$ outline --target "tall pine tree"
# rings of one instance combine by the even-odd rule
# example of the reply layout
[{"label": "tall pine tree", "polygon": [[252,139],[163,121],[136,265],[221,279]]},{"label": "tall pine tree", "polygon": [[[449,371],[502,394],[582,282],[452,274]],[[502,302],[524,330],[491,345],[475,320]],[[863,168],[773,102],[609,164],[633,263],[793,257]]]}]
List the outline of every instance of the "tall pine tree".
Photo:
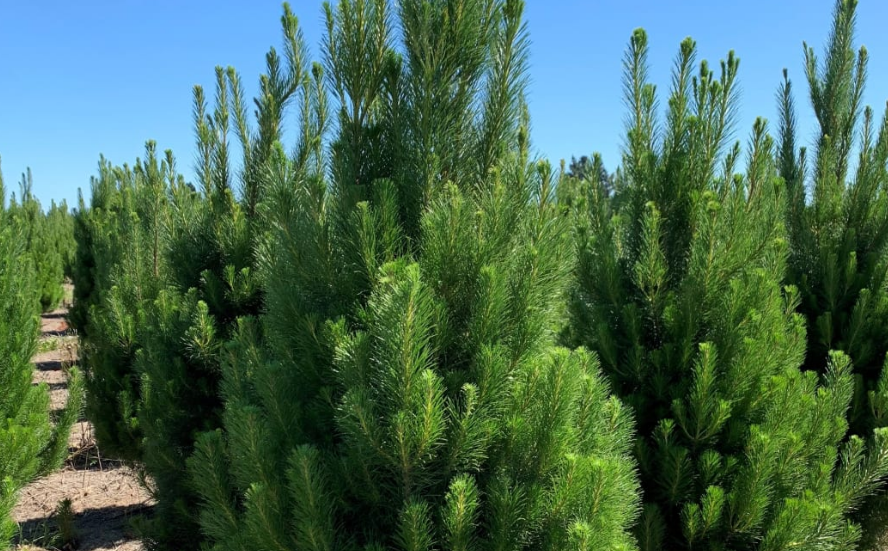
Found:
[{"label": "tall pine tree", "polygon": [[888,370],[883,369],[888,348],[888,196],[885,189],[888,184],[888,111],[878,121],[872,109],[861,104],[868,62],[866,49],[853,50],[857,0],[838,0],[835,7],[834,22],[823,61],[805,44],[807,82],[819,132],[814,148],[810,187],[806,148],[797,148],[796,121],[791,84],[786,74],[779,96],[781,119],[778,166],[788,190],[787,217],[790,244],[789,281],[801,290],[800,310],[808,319],[808,351],[805,364],[812,369],[825,370],[827,349],[841,349],[849,355],[854,368],[856,390],[850,425],[855,434],[866,434],[874,428],[888,425]]},{"label": "tall pine tree", "polygon": [[664,123],[657,120],[655,87],[647,79],[648,36],[640,29],[633,34],[625,60],[624,87],[629,110],[623,168],[625,183],[617,211],[604,199],[602,181],[590,183],[576,209],[579,264],[571,306],[570,340],[596,351],[617,392],[635,408],[640,436],[636,445],[645,504],[637,532],[641,549],[850,549],[860,532],[846,517],[888,472],[886,432],[877,432],[869,450],[859,436],[845,441],[854,386],[849,358],[840,352],[829,354],[824,372],[801,371],[806,344],[804,319],[794,312],[801,299],[796,288],[782,288],[789,251],[784,223],[785,187],[777,176],[774,146],[763,120],[757,120],[747,147],[745,173],[735,171],[742,154],[740,144],[728,145],[736,105],[738,60],[732,52],[722,64],[718,78],[704,61],[695,75],[696,43],[685,39],[676,60]]},{"label": "tall pine tree", "polygon": [[[888,371],[885,367],[888,350],[888,287],[885,280],[888,269],[888,171],[888,111],[878,119],[871,108],[862,106],[862,93],[866,82],[868,59],[866,48],[854,49],[857,1],[836,1],[834,20],[823,60],[818,59],[813,49],[805,44],[806,76],[810,99],[819,128],[810,161],[805,147],[798,147],[794,98],[787,70],[778,97],[781,119],[777,164],[788,190],[787,214],[790,248],[788,280],[801,291],[800,309],[808,320],[808,345],[805,366],[823,372],[825,352],[836,347],[849,355],[855,376],[855,395],[850,415],[851,432],[863,435],[888,424]],[[878,514],[865,525],[871,534],[884,531]],[[868,512],[888,511],[888,504],[882,496],[881,505],[871,500],[865,508]]]},{"label": "tall pine tree", "polygon": [[[163,549],[197,548],[199,531],[194,513],[198,498],[183,466],[192,453],[196,434],[220,426],[222,402],[218,387],[221,376],[222,344],[236,335],[238,317],[260,314],[263,294],[256,266],[256,251],[267,230],[262,205],[265,195],[267,162],[281,136],[286,110],[310,84],[305,52],[296,18],[286,6],[282,17],[283,47],[281,54],[273,48],[266,54],[266,72],[259,79],[259,94],[254,98],[255,122],[251,123],[240,75],[232,68],[216,68],[215,102],[211,112],[202,87],[194,88],[194,111],[197,152],[198,190],[180,186],[171,196],[164,252],[166,269],[165,286],[146,306],[141,321],[145,336],[136,355],[136,369],[141,378],[138,426],[144,438],[140,456],[158,502],[153,519],[142,527],[148,544]],[[235,150],[242,162],[239,170],[233,169]]]},{"label": "tall pine tree", "polygon": [[395,53],[394,16],[388,1],[343,0],[327,9],[328,31],[325,70],[339,106],[338,133],[331,146],[332,181],[327,182],[323,152],[326,104],[319,65],[302,90],[301,140],[292,156],[278,148],[263,173],[269,195],[264,207],[272,230],[260,253],[266,315],[239,319],[236,337],[222,349],[223,429],[204,433],[188,466],[202,499],[201,527],[213,549],[400,549],[405,550],[564,549],[633,549],[627,529],[636,515],[636,478],[630,458],[631,422],[624,405],[609,396],[593,355],[556,348],[553,341],[570,268],[568,231],[553,202],[550,168],[529,162],[526,121],[522,120],[527,38],[520,1],[464,0],[448,3],[414,0],[400,3],[398,18],[405,35],[401,55]]}]

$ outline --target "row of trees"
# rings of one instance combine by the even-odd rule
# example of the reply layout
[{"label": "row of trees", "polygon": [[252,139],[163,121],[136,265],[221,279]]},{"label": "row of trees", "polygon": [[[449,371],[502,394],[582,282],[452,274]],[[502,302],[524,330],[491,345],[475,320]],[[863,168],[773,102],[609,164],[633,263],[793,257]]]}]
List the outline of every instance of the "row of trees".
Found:
[{"label": "row of trees", "polygon": [[7,209],[2,179],[0,175],[0,390],[0,514],[0,548],[5,549],[17,528],[10,516],[20,489],[36,477],[58,468],[67,456],[69,430],[81,414],[82,379],[76,369],[71,370],[67,405],[61,410],[51,410],[49,391],[45,384],[32,385],[33,366],[31,359],[37,348],[41,309],[53,308],[61,300],[62,268],[62,254],[65,242],[73,239],[73,234],[63,235],[71,221],[64,207],[55,207],[44,214],[30,192],[31,181],[29,173],[23,178],[21,204],[13,199]]},{"label": "row of trees", "polygon": [[[853,549],[861,533],[850,517],[888,474],[885,355],[888,122],[859,105],[868,60],[853,44],[855,1],[839,0],[824,61],[807,48],[806,78],[821,131],[812,160],[797,145],[792,88],[787,78],[779,94],[781,117],[775,141],[764,120],[756,121],[746,147],[730,142],[737,99],[738,59],[730,52],[716,76],[688,38],[677,56],[665,117],[659,120],[656,88],[647,78],[647,36],[636,30],[625,58],[627,132],[622,165],[610,176],[598,156],[573,163],[570,174],[531,159],[525,92],[529,43],[521,0],[404,0],[344,0],[324,7],[327,26],[322,63],[309,61],[296,17],[284,6],[282,51],[270,50],[250,118],[239,73],[218,67],[213,101],[199,86],[194,91],[198,183],[186,184],[170,152],[160,156],[152,142],[132,167],[101,162],[88,206],[82,199],[76,220],[75,303],[70,319],[83,336],[89,414],[104,449],[142,465],[159,507],[142,528],[148,544],[161,549],[524,549]],[[284,120],[297,120],[290,150],[281,143]]]},{"label": "row of trees", "polygon": [[[74,217],[69,213],[67,204],[63,200],[59,205],[52,201],[49,208],[45,210],[33,194],[33,178],[29,168],[20,178],[18,199],[14,191],[10,196],[9,206],[5,206],[7,219],[19,227],[21,245],[29,257],[42,311],[47,312],[57,308],[64,297],[62,283],[70,274],[76,248],[73,232]],[[5,188],[0,181],[0,195],[5,203],[6,197]]]}]

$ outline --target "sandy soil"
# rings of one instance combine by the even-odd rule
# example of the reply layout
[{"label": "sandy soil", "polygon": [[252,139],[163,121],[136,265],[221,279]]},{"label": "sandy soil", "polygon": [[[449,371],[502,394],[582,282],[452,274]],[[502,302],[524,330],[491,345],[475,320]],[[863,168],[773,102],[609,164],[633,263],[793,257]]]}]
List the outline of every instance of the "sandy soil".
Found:
[{"label": "sandy soil", "polygon": [[[135,472],[121,463],[104,459],[96,445],[90,423],[82,419],[73,429],[69,442],[69,457],[62,469],[25,487],[20,494],[18,504],[13,513],[13,519],[20,524],[20,534],[16,541],[16,549],[23,550],[77,549],[87,551],[143,551],[143,546],[136,538],[130,522],[134,517],[150,511],[152,503],[149,495],[139,482]],[[67,381],[66,368],[77,361],[77,338],[71,334],[65,321],[66,309],[61,309],[43,316],[43,350],[54,348],[37,354],[34,358],[35,368],[34,383],[44,382],[50,387],[53,409],[63,408],[67,395]],[[70,500],[76,538],[72,544],[60,541],[56,509],[60,502],[66,499]]]}]

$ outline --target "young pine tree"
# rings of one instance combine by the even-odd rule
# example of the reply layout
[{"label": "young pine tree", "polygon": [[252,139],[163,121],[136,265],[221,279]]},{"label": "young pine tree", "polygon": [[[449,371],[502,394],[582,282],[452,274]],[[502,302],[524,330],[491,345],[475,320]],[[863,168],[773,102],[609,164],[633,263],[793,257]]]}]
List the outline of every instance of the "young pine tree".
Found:
[{"label": "young pine tree", "polygon": [[87,214],[91,207],[95,205],[95,196],[91,197],[91,203],[88,207],[81,191],[83,190],[78,189],[78,207],[73,217],[73,233],[75,248],[70,273],[71,279],[74,285],[73,294],[73,300],[67,318],[70,327],[76,330],[81,337],[81,346],[86,339],[86,328],[88,324],[90,308],[97,302],[98,294],[96,275],[96,259],[92,244],[93,234],[92,222]]},{"label": "young pine tree", "polygon": [[808,162],[805,148],[796,149],[796,118],[790,81],[786,75],[779,95],[781,118],[781,146],[777,154],[778,169],[787,186],[787,221],[790,245],[789,281],[800,290],[800,310],[808,319],[807,367],[824,372],[828,349],[840,349],[849,356],[854,368],[856,393],[851,415],[851,432],[866,435],[875,427],[888,426],[888,370],[883,368],[888,350],[888,196],[885,189],[888,184],[888,112],[877,122],[873,110],[861,105],[868,61],[866,49],[853,50],[857,0],[836,1],[833,27],[822,63],[806,44],[806,72],[811,100],[820,131],[814,149],[810,196],[806,192]]},{"label": "young pine tree", "polygon": [[20,203],[12,199],[8,216],[11,223],[18,225],[24,248],[32,265],[41,307],[44,312],[54,310],[63,299],[63,290],[62,286],[65,275],[65,260],[69,253],[61,248],[69,243],[70,236],[64,234],[71,229],[64,222],[57,224],[60,214],[55,208],[48,213],[44,213],[41,205],[33,193],[33,178],[29,168],[22,176],[19,184],[20,190]]},{"label": "young pine tree", "polygon": [[[888,268],[888,199],[885,192],[888,181],[888,112],[877,121],[872,108],[862,106],[862,92],[865,84],[868,59],[865,47],[855,51],[856,1],[838,1],[824,59],[819,61],[812,48],[805,46],[807,84],[820,131],[814,146],[813,170],[810,174],[806,147],[797,149],[796,118],[791,83],[785,70],[784,83],[778,95],[781,118],[781,146],[777,154],[778,167],[788,189],[787,219],[790,245],[789,279],[801,292],[800,310],[808,320],[808,350],[805,365],[823,372],[825,351],[834,347],[848,353],[854,369],[855,395],[850,414],[851,433],[863,435],[888,424],[888,371],[885,367],[888,350],[888,288],[885,281]],[[888,509],[884,495],[879,506],[875,500],[867,503],[862,514],[877,513],[865,524],[869,537],[884,530],[879,519]]]},{"label": "young pine tree", "polygon": [[70,212],[66,200],[57,203],[53,200],[46,214],[46,221],[51,243],[51,248],[57,252],[61,258],[64,278],[71,279],[74,259],[76,252],[76,242],[74,238],[74,214]]},{"label": "young pine tree", "polygon": [[[195,514],[198,499],[183,466],[193,450],[195,434],[221,426],[222,399],[219,393],[221,345],[235,335],[238,317],[259,315],[262,305],[262,291],[256,268],[256,249],[267,230],[260,206],[265,196],[264,175],[274,144],[280,140],[286,110],[307,84],[305,54],[295,16],[286,7],[282,18],[283,54],[272,48],[266,56],[266,73],[259,78],[259,95],[254,99],[256,124],[251,124],[240,76],[233,68],[216,68],[215,105],[210,113],[202,87],[194,87],[194,103],[199,189],[181,187],[171,198],[164,248],[166,270],[165,287],[147,304],[141,324],[145,338],[136,354],[136,368],[141,377],[138,425],[143,437],[141,458],[158,502],[153,519],[143,527],[149,545],[167,549],[197,548],[199,529]],[[232,167],[233,146],[243,163],[237,172]]]},{"label": "young pine tree", "polygon": [[628,529],[636,515],[637,483],[630,457],[631,421],[620,402],[611,398],[593,354],[554,347],[561,298],[570,273],[569,234],[554,202],[549,166],[530,164],[522,110],[527,40],[520,1],[401,2],[398,17],[404,33],[403,57],[394,53],[394,17],[387,1],[344,0],[328,8],[327,76],[340,105],[338,134],[332,142],[332,181],[326,181],[323,152],[326,105],[318,66],[299,93],[303,103],[299,144],[291,157],[278,147],[263,172],[269,199],[264,205],[272,231],[259,250],[267,312],[260,319],[240,318],[233,341],[218,350],[222,360],[223,427],[200,437],[188,469],[201,496],[201,527],[212,549],[520,550],[633,549]]},{"label": "young pine tree", "polygon": [[[36,351],[39,328],[40,296],[30,255],[25,250],[26,237],[25,228],[13,220],[13,213],[5,209],[0,198],[0,390],[0,497],[0,548],[5,550],[16,528],[10,517],[19,490],[34,478],[58,467],[66,456],[69,430],[79,416],[82,388],[80,377],[74,369],[69,388],[69,400],[64,410],[51,412],[48,388],[44,385],[32,385],[33,366],[30,359]],[[0,176],[0,194],[4,190]]]},{"label": "young pine tree", "polygon": [[675,67],[665,123],[657,122],[655,87],[647,81],[647,36],[641,29],[634,33],[625,60],[625,89],[630,110],[623,164],[624,185],[618,210],[612,210],[598,181],[587,186],[576,206],[579,265],[570,310],[570,339],[597,352],[616,391],[635,408],[639,432],[636,453],[641,468],[644,508],[636,533],[642,550],[681,549],[851,549],[860,532],[846,517],[888,472],[886,432],[878,431],[868,449],[861,437],[846,438],[846,413],[852,400],[853,382],[849,357],[839,352],[829,354],[824,373],[800,370],[806,353],[804,319],[794,312],[800,300],[798,290],[781,287],[789,254],[784,223],[785,190],[774,162],[774,145],[762,120],[756,122],[747,148],[745,173],[734,172],[742,152],[739,144],[727,148],[736,100],[737,57],[730,53],[717,79],[704,61],[694,76],[695,44],[689,38],[682,43]]},{"label": "young pine tree", "polygon": [[77,216],[77,257],[74,265],[75,301],[70,317],[81,336],[81,355],[87,378],[87,416],[94,424],[97,440],[106,454],[129,460],[142,460],[142,436],[138,417],[141,395],[141,375],[136,368],[136,355],[144,343],[146,308],[159,294],[166,280],[165,237],[169,224],[169,196],[185,187],[175,169],[175,159],[169,151],[159,160],[154,142],[147,142],[145,161],[137,159],[134,166],[114,167],[103,158],[99,165],[99,175],[91,181],[91,207],[80,209]]}]

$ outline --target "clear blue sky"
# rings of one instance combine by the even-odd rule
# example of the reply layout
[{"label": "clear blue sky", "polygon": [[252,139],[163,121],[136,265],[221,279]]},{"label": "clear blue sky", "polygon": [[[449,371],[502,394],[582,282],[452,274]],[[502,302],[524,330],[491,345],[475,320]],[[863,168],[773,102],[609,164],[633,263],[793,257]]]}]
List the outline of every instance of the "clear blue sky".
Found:
[{"label": "clear blue sky", "polygon": [[[232,65],[240,71],[252,96],[268,46],[280,44],[279,18],[282,4],[277,0],[223,1],[191,0],[86,0],[78,1],[5,1],[0,18],[0,154],[8,187],[14,187],[26,166],[33,168],[35,193],[47,205],[50,199],[65,199],[74,206],[78,186],[86,191],[101,152],[114,163],[133,162],[148,138],[176,153],[180,168],[191,180],[194,154],[191,120],[191,87],[198,83],[212,89],[214,65]],[[528,0],[526,13],[532,37],[530,103],[534,144],[540,154],[554,161],[600,150],[610,170],[618,164],[622,134],[621,59],[630,34],[636,26],[647,29],[651,43],[652,79],[665,93],[674,56],[683,37],[691,36],[698,42],[700,57],[717,63],[732,48],[739,54],[742,101],[737,135],[743,139],[757,114],[775,121],[774,94],[786,66],[795,80],[804,138],[811,138],[813,129],[802,73],[802,40],[806,40],[820,51],[828,34],[834,0],[756,0],[729,2],[722,0],[624,0],[620,1]],[[860,0],[858,42],[868,47],[872,63],[865,101],[882,113],[888,93],[888,34],[884,29],[888,6],[884,0]],[[308,43],[316,56],[322,31],[321,2],[314,0],[294,0],[291,4],[299,17]]]}]

